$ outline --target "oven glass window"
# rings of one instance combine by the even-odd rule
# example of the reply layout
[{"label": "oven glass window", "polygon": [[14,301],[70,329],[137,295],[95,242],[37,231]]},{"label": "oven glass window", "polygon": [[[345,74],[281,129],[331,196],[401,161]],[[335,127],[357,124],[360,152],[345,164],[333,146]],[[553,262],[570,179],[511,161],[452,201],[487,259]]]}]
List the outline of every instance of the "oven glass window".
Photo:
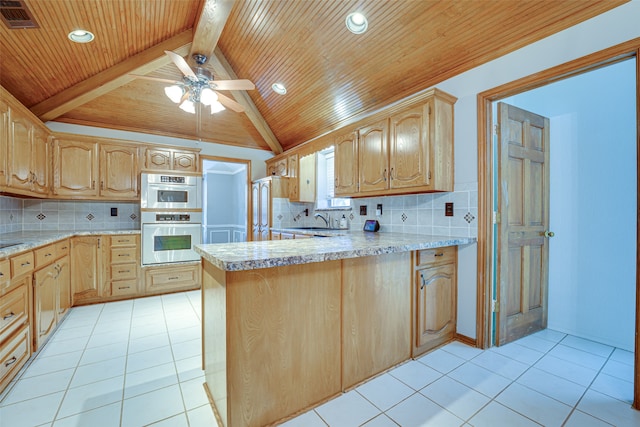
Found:
[{"label": "oven glass window", "polygon": [[184,203],[188,202],[188,191],[181,191],[161,190],[157,190],[157,202],[172,203]]},{"label": "oven glass window", "polygon": [[154,252],[162,251],[177,250],[187,250],[191,249],[191,235],[170,235],[166,236],[154,236]]}]

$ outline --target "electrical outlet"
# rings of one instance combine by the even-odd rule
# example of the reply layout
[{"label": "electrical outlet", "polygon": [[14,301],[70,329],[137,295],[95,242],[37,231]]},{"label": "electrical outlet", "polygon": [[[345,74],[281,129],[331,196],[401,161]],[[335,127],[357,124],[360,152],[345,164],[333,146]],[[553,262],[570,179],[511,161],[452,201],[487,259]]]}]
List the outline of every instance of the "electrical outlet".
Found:
[{"label": "electrical outlet", "polygon": [[110,209],[110,215],[113,217],[118,216],[118,209],[117,207],[113,207],[111,208]]},{"label": "electrical outlet", "polygon": [[450,217],[454,216],[454,206],[453,202],[449,202],[445,203],[445,216],[450,216]]},{"label": "electrical outlet", "polygon": [[360,215],[362,216],[366,216],[367,214],[367,206],[365,205],[361,205],[360,208]]}]

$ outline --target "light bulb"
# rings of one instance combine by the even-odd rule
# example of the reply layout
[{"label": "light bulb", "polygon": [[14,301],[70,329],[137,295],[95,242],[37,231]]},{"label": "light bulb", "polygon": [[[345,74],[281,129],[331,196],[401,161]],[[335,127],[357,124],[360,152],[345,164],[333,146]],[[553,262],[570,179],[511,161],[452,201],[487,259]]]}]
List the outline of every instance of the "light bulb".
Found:
[{"label": "light bulb", "polygon": [[212,89],[208,88],[204,88],[201,92],[200,101],[205,105],[211,105],[218,100],[218,96],[217,95]]},{"label": "light bulb", "polygon": [[194,103],[190,100],[187,99],[180,104],[179,108],[186,112],[193,114],[195,114],[195,107]]},{"label": "light bulb", "polygon": [[225,108],[220,102],[216,100],[211,105],[211,114],[214,114],[221,111],[225,110]]},{"label": "light bulb", "polygon": [[355,34],[362,34],[367,30],[368,26],[368,22],[365,16],[360,13],[356,12],[348,15],[346,19],[346,25],[349,30],[350,31]]},{"label": "light bulb", "polygon": [[166,96],[173,102],[177,104],[181,101],[184,91],[182,87],[177,85],[171,85],[173,86],[165,87],[164,89]]}]

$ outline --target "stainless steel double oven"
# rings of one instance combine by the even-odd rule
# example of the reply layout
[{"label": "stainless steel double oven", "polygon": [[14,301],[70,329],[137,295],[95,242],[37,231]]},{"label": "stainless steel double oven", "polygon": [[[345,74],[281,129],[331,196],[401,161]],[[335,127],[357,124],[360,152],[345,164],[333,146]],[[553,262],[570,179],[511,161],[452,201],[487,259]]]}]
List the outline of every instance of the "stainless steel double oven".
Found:
[{"label": "stainless steel double oven", "polygon": [[193,246],[201,243],[202,229],[202,191],[201,187],[202,177],[196,174],[162,173],[142,173],[141,213],[142,265],[200,260],[200,256],[193,250]]}]

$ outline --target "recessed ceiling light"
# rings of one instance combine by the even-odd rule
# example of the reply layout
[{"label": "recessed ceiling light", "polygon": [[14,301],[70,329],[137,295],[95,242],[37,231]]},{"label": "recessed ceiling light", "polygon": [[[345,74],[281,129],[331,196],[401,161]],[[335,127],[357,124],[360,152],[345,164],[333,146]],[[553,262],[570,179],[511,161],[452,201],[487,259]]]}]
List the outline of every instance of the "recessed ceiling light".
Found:
[{"label": "recessed ceiling light", "polygon": [[287,92],[287,90],[285,86],[281,83],[274,83],[272,86],[273,91],[280,95],[285,95]]},{"label": "recessed ceiling light", "polygon": [[72,41],[78,43],[88,43],[94,40],[95,37],[94,34],[88,31],[79,29],[77,30],[72,31],[68,34],[68,38]]},{"label": "recessed ceiling light", "polygon": [[345,22],[347,27],[352,33],[357,34],[362,34],[367,30],[368,26],[368,22],[365,16],[359,12],[355,12],[348,15]]}]

